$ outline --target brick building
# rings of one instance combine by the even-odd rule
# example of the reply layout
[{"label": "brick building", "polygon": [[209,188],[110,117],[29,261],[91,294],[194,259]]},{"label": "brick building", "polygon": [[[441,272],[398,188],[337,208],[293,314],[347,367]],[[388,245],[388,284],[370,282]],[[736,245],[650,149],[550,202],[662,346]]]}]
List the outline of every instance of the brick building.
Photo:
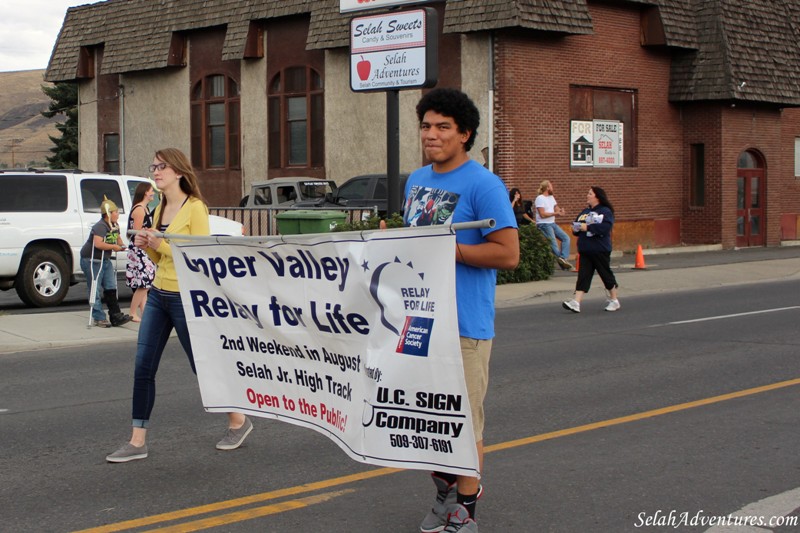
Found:
[{"label": "brick building", "polygon": [[[585,0],[539,2],[531,0],[465,0],[419,2],[439,12],[439,86],[457,86],[473,97],[483,116],[472,156],[483,162],[479,149],[487,147],[496,173],[531,200],[543,178],[553,181],[559,203],[574,214],[583,206],[589,185],[603,185],[616,208],[615,249],[714,243],[724,247],[790,244],[797,240],[800,223],[800,6],[792,0]],[[341,182],[354,175],[386,171],[386,98],[382,93],[357,93],[350,90],[349,15],[339,14],[339,0],[300,1],[240,0],[112,0],[69,9],[45,75],[47,80],[79,83],[80,166],[88,170],[117,170],[142,175],[157,148],[175,145],[190,154],[211,205],[235,205],[251,181],[290,175],[324,177]],[[421,91],[400,91],[400,166],[405,173],[423,164],[413,109]],[[596,124],[611,124],[616,133],[603,145]],[[599,149],[612,146],[609,166]]]}]

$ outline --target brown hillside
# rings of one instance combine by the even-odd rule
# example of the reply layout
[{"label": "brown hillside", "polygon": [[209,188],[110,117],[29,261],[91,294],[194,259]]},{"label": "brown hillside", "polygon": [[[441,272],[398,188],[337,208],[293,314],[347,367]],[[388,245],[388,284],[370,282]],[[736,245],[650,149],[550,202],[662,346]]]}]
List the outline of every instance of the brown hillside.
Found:
[{"label": "brown hillside", "polygon": [[28,70],[30,71],[0,72],[0,168],[35,166],[47,166],[46,157],[51,155],[50,149],[53,145],[48,135],[58,136],[59,132],[55,129],[55,123],[65,121],[63,116],[48,120],[39,113],[49,108],[50,100],[41,90],[42,85],[51,85],[43,80],[44,70]]}]

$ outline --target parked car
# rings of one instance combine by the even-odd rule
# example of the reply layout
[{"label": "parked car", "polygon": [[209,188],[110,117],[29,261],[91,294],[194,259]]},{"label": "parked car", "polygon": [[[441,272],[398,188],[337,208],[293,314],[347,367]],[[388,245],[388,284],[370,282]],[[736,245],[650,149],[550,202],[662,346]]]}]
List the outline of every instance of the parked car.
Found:
[{"label": "parked car", "polygon": [[244,235],[244,227],[241,223],[222,217],[214,215],[209,215],[209,223],[210,235],[215,236],[240,236]]},{"label": "parked car", "polygon": [[[86,241],[92,227],[100,218],[100,204],[104,196],[116,203],[120,212],[119,223],[122,236],[126,234],[133,193],[138,185],[149,180],[143,177],[84,172],[77,170],[43,171],[24,171],[0,170],[0,280],[0,290],[15,289],[21,300],[31,307],[45,307],[57,305],[64,299],[70,286],[84,280],[80,265],[80,249]],[[242,224],[219,217],[211,217],[210,222],[212,234],[242,235]],[[124,276],[128,254],[118,252],[113,259],[118,275]]]},{"label": "parked car", "polygon": [[252,208],[275,207],[288,207],[300,202],[310,206],[320,206],[330,203],[337,189],[335,182],[328,180],[305,177],[284,177],[252,183],[249,194],[242,198],[238,207]]},{"label": "parked car", "polygon": [[[388,181],[386,174],[369,174],[352,177],[338,188],[332,198],[333,204],[345,207],[377,207],[379,216],[387,215]],[[409,174],[399,174],[401,195]],[[301,207],[303,204],[295,206]]]}]

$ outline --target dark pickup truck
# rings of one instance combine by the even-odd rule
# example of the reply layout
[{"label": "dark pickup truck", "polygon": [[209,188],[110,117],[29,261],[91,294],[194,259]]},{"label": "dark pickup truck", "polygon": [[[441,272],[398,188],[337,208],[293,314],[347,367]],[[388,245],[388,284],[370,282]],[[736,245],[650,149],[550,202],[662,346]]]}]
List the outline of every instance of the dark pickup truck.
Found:
[{"label": "dark pickup truck", "polygon": [[[387,174],[369,174],[353,177],[337,188],[330,200],[334,204],[345,207],[356,208],[365,208],[377,206],[379,216],[385,216],[387,212]],[[408,174],[400,174],[401,194],[404,189]],[[298,202],[293,207],[298,208],[315,205],[311,202]]]}]

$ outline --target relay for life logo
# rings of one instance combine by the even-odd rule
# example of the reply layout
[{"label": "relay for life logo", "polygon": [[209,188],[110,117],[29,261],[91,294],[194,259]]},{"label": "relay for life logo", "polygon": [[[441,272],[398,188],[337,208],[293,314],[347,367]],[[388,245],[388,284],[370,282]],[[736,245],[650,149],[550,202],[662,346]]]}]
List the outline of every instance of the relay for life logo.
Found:
[{"label": "relay for life logo", "polygon": [[[436,303],[430,287],[424,280],[424,273],[416,271],[411,260],[405,263],[396,257],[394,261],[380,264],[373,272],[370,283],[370,294],[380,309],[381,325],[399,337],[395,352],[417,356],[427,356],[431,333],[433,328]],[[391,289],[381,290],[381,280],[391,280]]]}]

